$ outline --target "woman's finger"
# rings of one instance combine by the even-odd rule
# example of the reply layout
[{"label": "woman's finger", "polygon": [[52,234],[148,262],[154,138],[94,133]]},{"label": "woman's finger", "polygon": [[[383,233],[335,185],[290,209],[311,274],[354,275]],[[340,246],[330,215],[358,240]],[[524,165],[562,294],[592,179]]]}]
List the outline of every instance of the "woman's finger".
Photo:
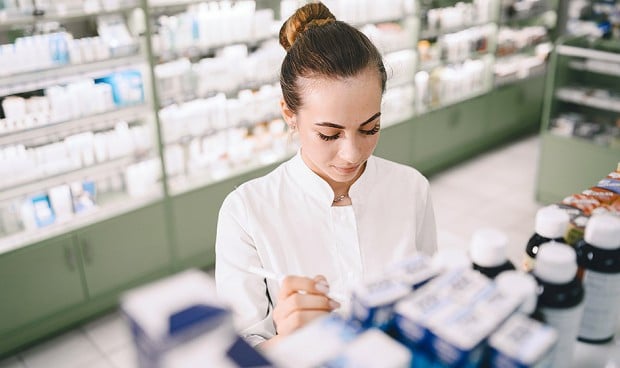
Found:
[{"label": "woman's finger", "polygon": [[291,295],[284,300],[279,302],[278,317],[282,319],[287,317],[291,314],[298,310],[321,310],[329,312],[340,307],[340,304],[323,295],[313,294],[301,294],[297,293]]},{"label": "woman's finger", "polygon": [[290,295],[299,293],[314,294],[319,294],[326,295],[329,291],[329,286],[324,277],[320,278],[311,279],[307,277],[289,275],[284,278],[280,286],[278,300],[284,300]]},{"label": "woman's finger", "polygon": [[282,335],[286,335],[290,334],[300,328],[304,326],[314,320],[327,314],[327,311],[305,310],[298,310],[292,313],[277,326],[278,330],[278,334]]}]

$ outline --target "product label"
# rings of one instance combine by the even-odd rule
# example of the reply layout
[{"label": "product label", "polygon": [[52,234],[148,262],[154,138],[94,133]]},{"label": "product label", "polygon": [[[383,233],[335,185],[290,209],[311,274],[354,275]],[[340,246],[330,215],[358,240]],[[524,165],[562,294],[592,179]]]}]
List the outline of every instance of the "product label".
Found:
[{"label": "product label", "polygon": [[591,340],[600,340],[612,337],[616,329],[616,322],[620,308],[620,274],[610,274],[602,273],[586,270],[583,282],[586,290],[586,296],[584,304],[584,313],[579,332],[579,337]]},{"label": "product label", "polygon": [[556,329],[559,336],[553,361],[552,367],[570,367],[573,360],[573,349],[580,325],[580,323],[583,313],[583,303],[575,307],[563,309],[549,308],[540,308],[546,320],[547,324]]}]

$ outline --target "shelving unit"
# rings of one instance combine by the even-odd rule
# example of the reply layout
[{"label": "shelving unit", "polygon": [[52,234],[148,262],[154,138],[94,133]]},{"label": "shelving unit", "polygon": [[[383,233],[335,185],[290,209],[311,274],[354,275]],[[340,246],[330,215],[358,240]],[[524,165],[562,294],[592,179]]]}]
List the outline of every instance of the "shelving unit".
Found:
[{"label": "shelving unit", "polygon": [[542,141],[538,178],[537,197],[541,202],[557,202],[569,194],[578,192],[589,187],[607,174],[610,167],[615,167],[620,156],[620,96],[617,87],[620,83],[620,48],[612,53],[614,43],[603,40],[589,40],[585,38],[568,38],[560,41],[553,55],[551,66],[555,72],[548,76],[543,125],[541,129]]}]

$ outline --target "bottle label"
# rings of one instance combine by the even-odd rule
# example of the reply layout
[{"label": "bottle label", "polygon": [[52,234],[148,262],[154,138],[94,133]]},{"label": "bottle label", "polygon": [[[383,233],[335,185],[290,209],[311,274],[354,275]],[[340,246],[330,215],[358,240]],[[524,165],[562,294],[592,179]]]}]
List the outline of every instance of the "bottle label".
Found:
[{"label": "bottle label", "polygon": [[612,274],[602,273],[586,270],[583,281],[586,294],[584,305],[584,313],[579,332],[579,337],[591,340],[600,340],[612,337],[616,329],[616,322],[620,306],[620,274]]},{"label": "bottle label", "polygon": [[584,307],[584,302],[574,307],[565,309],[547,308],[540,308],[543,314],[547,323],[558,331],[558,339],[554,355],[552,367],[570,367],[573,360],[573,355],[574,345],[579,329]]}]

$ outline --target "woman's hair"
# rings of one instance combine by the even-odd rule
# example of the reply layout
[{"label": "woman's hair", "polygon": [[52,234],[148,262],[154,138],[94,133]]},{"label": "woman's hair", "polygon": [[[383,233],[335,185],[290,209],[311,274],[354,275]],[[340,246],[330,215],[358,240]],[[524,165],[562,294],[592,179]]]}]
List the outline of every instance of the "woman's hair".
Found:
[{"label": "woman's hair", "polygon": [[319,77],[337,79],[355,76],[367,68],[376,68],[380,81],[382,90],[384,92],[387,76],[382,58],[378,50],[362,32],[346,23],[337,20],[325,5],[319,2],[306,5],[298,9],[282,26],[279,33],[279,42],[287,52],[281,67],[280,82],[284,99],[288,107],[295,114],[302,105],[300,91],[301,87],[298,82],[299,78],[306,78]]}]

